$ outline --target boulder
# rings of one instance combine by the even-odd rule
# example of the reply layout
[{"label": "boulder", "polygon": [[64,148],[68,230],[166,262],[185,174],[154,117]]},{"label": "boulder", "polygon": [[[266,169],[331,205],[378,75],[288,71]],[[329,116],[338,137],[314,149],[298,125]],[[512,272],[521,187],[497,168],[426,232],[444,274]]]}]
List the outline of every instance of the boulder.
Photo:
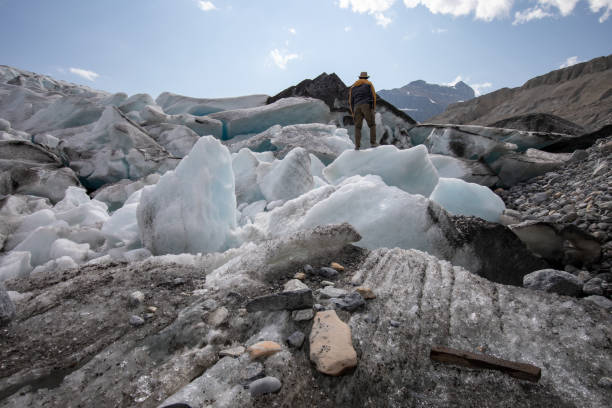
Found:
[{"label": "boulder", "polygon": [[523,286],[530,289],[546,291],[547,292],[553,292],[561,295],[574,296],[580,295],[582,291],[582,282],[575,276],[567,272],[551,269],[544,269],[527,274],[523,278]]}]

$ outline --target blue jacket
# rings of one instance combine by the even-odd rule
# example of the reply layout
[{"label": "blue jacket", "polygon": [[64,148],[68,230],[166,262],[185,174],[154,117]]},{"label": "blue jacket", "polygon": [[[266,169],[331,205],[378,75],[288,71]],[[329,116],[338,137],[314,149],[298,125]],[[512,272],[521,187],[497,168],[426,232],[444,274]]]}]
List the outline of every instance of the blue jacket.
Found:
[{"label": "blue jacket", "polygon": [[352,85],[349,91],[349,106],[352,113],[356,106],[362,104],[369,104],[372,109],[375,109],[376,105],[376,95],[374,87],[372,83],[366,79],[359,79]]}]

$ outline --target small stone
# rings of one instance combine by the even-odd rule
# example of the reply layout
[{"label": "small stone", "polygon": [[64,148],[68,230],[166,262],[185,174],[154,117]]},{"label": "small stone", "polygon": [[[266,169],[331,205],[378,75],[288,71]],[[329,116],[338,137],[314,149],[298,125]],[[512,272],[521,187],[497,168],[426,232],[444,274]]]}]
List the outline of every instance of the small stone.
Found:
[{"label": "small stone", "polygon": [[399,327],[401,326],[401,322],[394,320],[390,320],[389,323],[392,327]]},{"label": "small stone", "polygon": [[151,313],[157,313],[155,312],[159,309],[157,307],[153,306],[149,306],[148,308],[147,306],[147,311]]},{"label": "small stone", "polygon": [[239,308],[237,311],[239,316],[243,317],[247,315],[248,313],[247,309],[245,308]]},{"label": "small stone", "polygon": [[352,344],[351,331],[349,326],[340,320],[334,310],[318,312],[315,317],[312,329],[310,335],[310,360],[315,364],[318,371],[325,374],[337,376],[357,365],[357,354]]},{"label": "small stone", "polygon": [[572,163],[573,162],[577,162],[585,160],[588,158],[588,153],[586,150],[578,149],[572,153],[568,162]]},{"label": "small stone", "polygon": [[145,320],[141,317],[136,315],[132,315],[129,319],[129,324],[135,327],[137,327],[141,326],[145,324]]},{"label": "small stone", "polygon": [[300,290],[309,289],[307,285],[304,284],[304,283],[297,279],[292,279],[285,283],[283,292],[291,292]]},{"label": "small stone", "polygon": [[548,193],[546,192],[542,192],[540,193],[536,193],[533,197],[532,199],[534,203],[538,204],[542,203],[548,199]]},{"label": "small stone", "polygon": [[335,283],[330,281],[324,280],[322,282],[321,280],[321,285],[325,287],[326,286],[335,286]]},{"label": "small stone", "polygon": [[143,303],[145,299],[145,296],[143,292],[139,291],[133,291],[129,296],[128,302],[131,307],[135,307]]},{"label": "small stone", "polygon": [[313,308],[316,311],[321,311],[326,310],[325,306],[324,306],[321,304],[318,303],[314,305]]},{"label": "small stone", "polygon": [[278,343],[271,341],[262,341],[257,343],[256,343],[247,348],[248,353],[249,352],[251,359],[255,359],[269,356],[278,352],[281,351],[281,347]]},{"label": "small stone", "polygon": [[227,356],[231,357],[236,358],[243,354],[246,351],[245,347],[241,346],[237,346],[232,348],[223,350],[219,352],[219,356],[223,357]]},{"label": "small stone", "polygon": [[305,266],[304,264],[303,271],[307,274],[314,274],[314,270],[312,266],[308,264],[306,264]]},{"label": "small stone", "polygon": [[345,270],[345,267],[338,263],[334,262],[333,261],[330,265],[330,267],[334,269],[339,272],[341,272]]},{"label": "small stone", "polygon": [[281,389],[282,385],[279,379],[272,377],[268,376],[254,381],[249,385],[249,392],[253,397],[265,394],[278,392]]},{"label": "small stone", "polygon": [[292,319],[295,321],[308,321],[310,320],[314,317],[314,313],[313,309],[305,309],[301,310],[297,310],[292,312]]},{"label": "small stone", "polygon": [[224,307],[220,307],[210,314],[207,319],[208,324],[209,324],[214,327],[218,327],[226,322],[228,317],[229,317],[229,313],[228,309]]},{"label": "small stone", "polygon": [[318,274],[323,277],[329,279],[335,279],[338,275],[338,271],[332,268],[328,267],[323,267],[319,269]]},{"label": "small stone", "polygon": [[332,286],[327,286],[325,287],[319,291],[319,295],[321,299],[337,298],[341,298],[347,295],[349,291],[343,290],[345,289],[336,288]]},{"label": "small stone", "polygon": [[604,294],[604,288],[603,286],[604,282],[602,279],[598,278],[592,278],[585,283],[582,289],[585,294],[588,295],[598,295],[600,296]]},{"label": "small stone", "polygon": [[591,303],[609,312],[612,312],[612,300],[609,299],[603,296],[596,295],[593,295],[583,298],[583,300]]},{"label": "small stone", "polygon": [[355,288],[355,291],[359,293],[364,299],[369,300],[374,299],[377,297],[376,296],[372,290],[368,287],[362,286]]},{"label": "small stone", "polygon": [[294,275],[294,279],[297,279],[302,281],[305,280],[306,276],[307,275],[303,272],[298,272]]},{"label": "small stone", "polygon": [[202,303],[202,307],[207,310],[213,310],[217,309],[217,303],[214,299],[210,298],[208,299],[207,299]]},{"label": "small stone", "polygon": [[592,276],[588,271],[580,270],[577,274],[578,279],[582,282],[585,283],[591,279],[592,279]]},{"label": "small stone", "polygon": [[612,378],[610,377],[602,377],[598,382],[599,387],[612,388]]},{"label": "small stone", "polygon": [[314,301],[311,289],[302,289],[302,290],[287,292],[283,292],[276,294],[262,296],[254,299],[247,303],[246,307],[249,312],[266,311],[293,310],[309,308],[313,306]]},{"label": "small stone", "polygon": [[349,311],[350,312],[354,311],[364,305],[365,305],[365,301],[361,295],[357,292],[353,292],[349,294],[342,298],[331,298],[330,301],[335,307],[340,309]]},{"label": "small stone", "polygon": [[290,335],[287,339],[288,344],[295,348],[301,348],[302,345],[305,339],[305,335],[303,332],[299,331],[295,331],[294,333]]}]

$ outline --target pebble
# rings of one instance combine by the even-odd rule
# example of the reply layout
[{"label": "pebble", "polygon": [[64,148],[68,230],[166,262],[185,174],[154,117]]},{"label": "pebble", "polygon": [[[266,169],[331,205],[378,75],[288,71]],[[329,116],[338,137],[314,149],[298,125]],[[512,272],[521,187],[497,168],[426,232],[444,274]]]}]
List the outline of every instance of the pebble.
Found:
[{"label": "pebble", "polygon": [[302,345],[305,339],[305,334],[300,331],[296,331],[290,335],[287,339],[288,344],[295,348],[301,348]]},{"label": "pebble", "polygon": [[284,287],[283,292],[291,292],[300,290],[309,289],[307,285],[297,279],[292,279],[285,283]]},{"label": "pebble", "polygon": [[343,289],[332,287],[334,286],[327,286],[322,289],[319,290],[319,295],[321,299],[340,298],[344,297],[348,295],[348,291]]},{"label": "pebble", "polygon": [[262,341],[257,343],[256,343],[247,348],[248,353],[249,352],[251,359],[255,359],[269,356],[278,352],[281,351],[281,347],[278,343],[271,341]]},{"label": "pebble", "polygon": [[129,319],[129,324],[135,327],[137,327],[141,326],[145,324],[145,320],[141,317],[136,315],[132,315]]},{"label": "pebble", "polygon": [[307,275],[303,272],[298,272],[294,275],[294,279],[297,279],[302,281],[305,280],[306,276]]},{"label": "pebble", "polygon": [[249,386],[249,391],[252,397],[257,396],[265,394],[278,392],[282,386],[280,380],[274,377],[269,376],[253,381]]},{"label": "pebble", "polygon": [[401,326],[401,322],[394,320],[390,320],[389,323],[392,327],[399,327]]},{"label": "pebble", "polygon": [[329,266],[337,271],[341,272],[345,270],[345,267],[338,263],[334,262],[332,262]]},{"label": "pebble", "polygon": [[245,347],[241,346],[239,346],[232,348],[223,350],[219,352],[219,356],[223,357],[227,356],[235,358],[240,356],[241,355],[246,351]]},{"label": "pebble", "polygon": [[357,292],[353,292],[342,298],[331,298],[329,302],[337,308],[351,312],[365,305],[365,301],[361,295]]},{"label": "pebble", "polygon": [[598,295],[600,296],[604,294],[604,287],[603,287],[605,282],[601,279],[596,277],[589,280],[585,283],[582,289],[585,294],[588,295]]},{"label": "pebble", "polygon": [[148,306],[146,310],[151,313],[156,313],[158,309],[157,307],[153,306]]},{"label": "pebble", "polygon": [[331,281],[323,280],[322,282],[321,280],[321,285],[324,286],[335,286],[335,283]]},{"label": "pebble", "polygon": [[598,385],[601,387],[612,388],[612,378],[610,377],[603,377],[598,381]]},{"label": "pebble", "polygon": [[292,312],[292,319],[297,322],[302,321],[307,321],[311,320],[314,316],[314,312],[312,308],[308,309],[298,310]]},{"label": "pebble", "polygon": [[135,307],[143,303],[145,299],[145,296],[143,292],[139,291],[134,291],[129,295],[129,299],[128,301],[130,306]]},{"label": "pebble", "polygon": [[338,271],[332,268],[328,267],[323,267],[319,269],[318,274],[323,277],[327,279],[335,279],[338,275]]},{"label": "pebble", "polygon": [[356,288],[355,287],[355,291],[359,293],[364,299],[369,300],[374,299],[377,297],[376,296],[370,287],[360,286]]},{"label": "pebble", "polygon": [[312,266],[308,264],[306,264],[305,266],[304,264],[303,271],[307,274],[314,274],[314,270]]},{"label": "pebble", "polygon": [[314,320],[309,339],[310,343],[310,360],[315,364],[318,371],[324,374],[338,376],[357,365],[357,355],[352,343],[351,331],[350,327],[339,319],[335,311],[331,310],[317,313]]}]

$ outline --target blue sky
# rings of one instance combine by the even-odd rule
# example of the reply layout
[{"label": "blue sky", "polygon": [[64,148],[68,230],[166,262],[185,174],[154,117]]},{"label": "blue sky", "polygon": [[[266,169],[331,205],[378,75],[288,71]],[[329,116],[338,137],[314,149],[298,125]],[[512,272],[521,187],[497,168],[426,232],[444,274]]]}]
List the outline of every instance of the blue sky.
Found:
[{"label": "blue sky", "polygon": [[353,82],[361,71],[368,71],[377,89],[400,87],[418,78],[434,83],[451,83],[460,78],[483,93],[504,87],[520,86],[529,79],[569,64],[612,53],[612,0],[209,0],[0,0],[0,63],[112,92],[149,93],[155,98],[161,92],[168,91],[196,97],[224,97],[260,93],[272,95],[307,78],[313,78],[323,72],[335,72],[347,85]]}]

